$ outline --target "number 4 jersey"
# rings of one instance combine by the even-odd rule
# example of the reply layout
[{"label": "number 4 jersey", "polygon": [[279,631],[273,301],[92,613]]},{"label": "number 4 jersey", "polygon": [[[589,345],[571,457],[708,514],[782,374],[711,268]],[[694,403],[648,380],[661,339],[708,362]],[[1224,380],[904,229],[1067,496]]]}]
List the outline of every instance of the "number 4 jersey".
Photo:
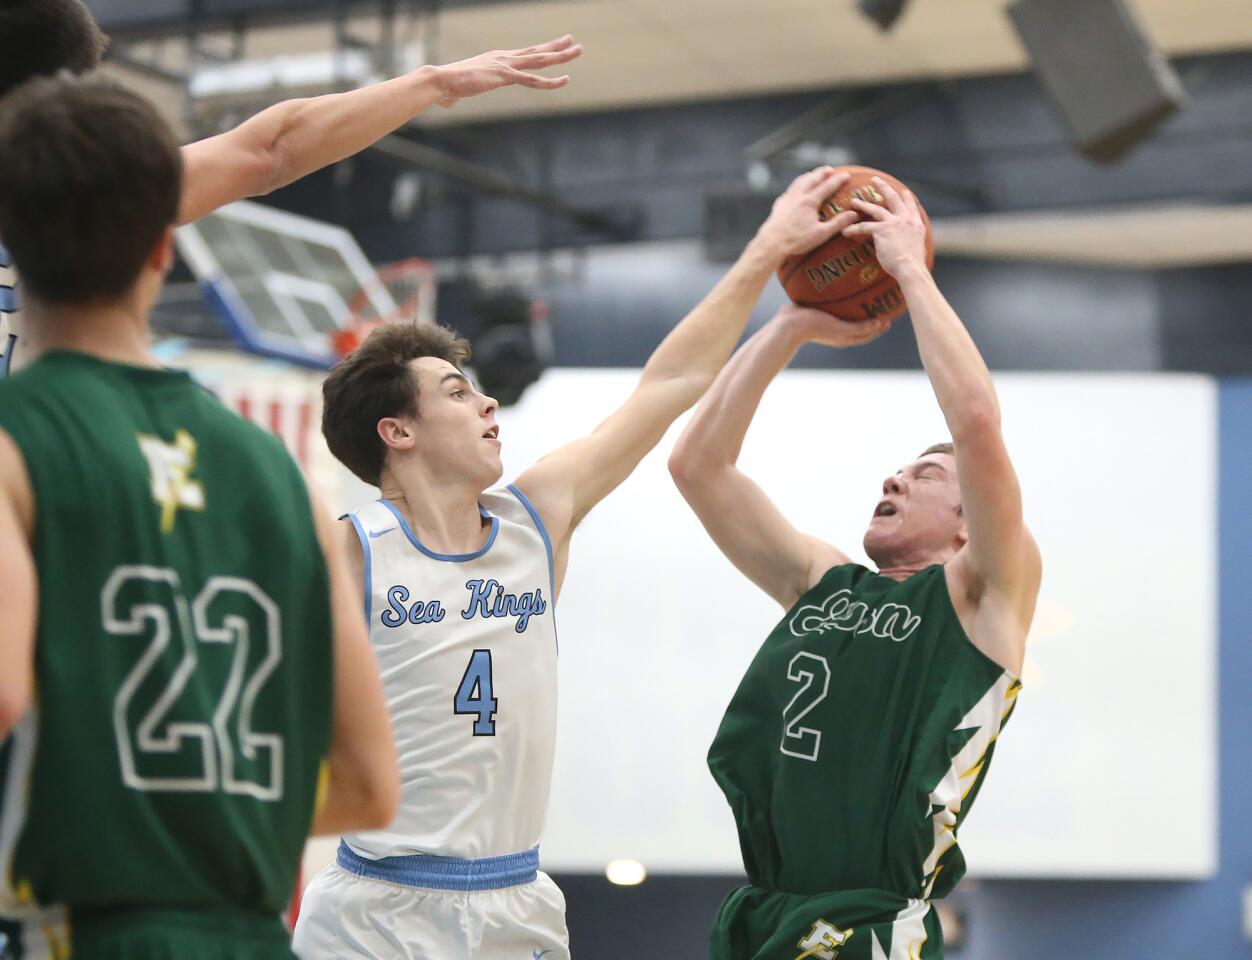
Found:
[{"label": "number 4 jersey", "polygon": [[0,383],[0,425],[18,444],[37,503],[33,550],[39,579],[35,704],[6,745],[0,776],[0,914],[22,914],[27,906],[60,904],[84,910],[134,907],[233,907],[277,917],[288,899],[314,807],[319,771],[330,740],[332,657],[326,571],[300,472],[277,440],[228,411],[183,373],[109,363],[81,354],[58,351]]},{"label": "number 4 jersey", "polygon": [[554,757],[557,695],[552,550],[541,520],[523,494],[513,486],[484,493],[479,504],[488,536],[482,549],[470,554],[446,555],[427,548],[392,502],[380,499],[349,515],[361,542],[365,564],[365,615],[382,674],[397,745],[401,783],[400,811],[388,829],[344,837],[353,851],[369,859],[416,854],[477,859],[527,851],[537,845],[546,815]]},{"label": "number 4 jersey", "polygon": [[[868,930],[858,937],[855,927],[873,917],[919,915],[918,931],[925,901],[948,893],[965,871],[955,836],[985,777],[996,739],[1016,700],[1019,682],[970,643],[951,604],[943,566],[932,566],[899,583],[851,563],[833,568],[789,610],[758,651],[729,706],[709,754],[710,769],[734,811],[750,887],[731,896],[715,929],[714,943],[735,944],[714,956],[756,956],[743,941],[778,939],[781,949],[758,956],[876,957]],[[801,943],[825,925],[841,933],[829,943]],[[890,932],[876,931],[884,956],[914,956],[887,943]],[[838,903],[805,902],[807,897],[843,891]]]}]

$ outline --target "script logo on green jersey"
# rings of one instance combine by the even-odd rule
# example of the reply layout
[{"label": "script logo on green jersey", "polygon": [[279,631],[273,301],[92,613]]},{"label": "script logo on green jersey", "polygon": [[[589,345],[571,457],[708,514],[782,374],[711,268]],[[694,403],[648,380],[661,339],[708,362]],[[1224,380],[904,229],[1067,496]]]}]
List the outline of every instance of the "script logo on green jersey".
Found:
[{"label": "script logo on green jersey", "polygon": [[819,919],[814,923],[810,933],[796,944],[803,950],[794,960],[808,960],[808,958],[819,958],[819,960],[835,960],[841,947],[845,946],[854,934],[854,929],[841,930],[835,925],[824,919]]},{"label": "script logo on green jersey", "polygon": [[203,510],[205,505],[204,491],[201,483],[190,476],[195,469],[197,443],[187,430],[179,429],[172,444],[150,434],[137,434],[138,444],[149,464],[152,494],[161,511],[161,533],[172,533],[178,509]]}]

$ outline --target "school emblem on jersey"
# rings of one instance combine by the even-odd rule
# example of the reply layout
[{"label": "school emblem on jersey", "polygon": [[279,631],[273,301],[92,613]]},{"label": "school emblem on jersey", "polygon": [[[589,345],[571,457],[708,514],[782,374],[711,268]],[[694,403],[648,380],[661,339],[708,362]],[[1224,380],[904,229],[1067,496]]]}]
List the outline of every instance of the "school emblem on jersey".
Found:
[{"label": "school emblem on jersey", "polygon": [[819,960],[835,960],[841,948],[846,945],[854,933],[854,929],[841,930],[833,924],[823,919],[818,919],[813,925],[810,934],[799,941],[797,946],[804,950],[794,960],[807,960],[807,958],[819,958]]},{"label": "school emblem on jersey", "polygon": [[200,482],[190,476],[196,468],[197,441],[185,430],[179,428],[171,445],[155,435],[137,434],[138,445],[149,464],[152,496],[161,510],[160,528],[162,533],[171,533],[179,509],[202,511],[205,505],[204,491]]},{"label": "school emblem on jersey", "polygon": [[792,634],[798,637],[811,633],[824,633],[830,630],[844,631],[858,636],[868,634],[879,638],[901,642],[909,637],[921,623],[921,618],[906,605],[889,602],[871,608],[863,601],[856,599],[849,589],[841,589],[820,605],[805,605],[796,610],[788,624]]}]

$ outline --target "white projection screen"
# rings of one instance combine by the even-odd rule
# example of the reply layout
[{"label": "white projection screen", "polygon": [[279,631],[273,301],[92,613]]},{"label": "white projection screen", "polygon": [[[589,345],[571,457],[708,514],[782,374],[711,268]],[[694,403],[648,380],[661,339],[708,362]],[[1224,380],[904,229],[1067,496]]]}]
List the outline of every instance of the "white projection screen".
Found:
[{"label": "white projection screen", "polygon": [[[1027,517],[1044,556],[1044,582],[1017,711],[1000,742],[990,777],[961,836],[973,876],[1201,878],[1216,868],[1216,394],[1213,382],[1197,376],[998,375],[1006,436],[1021,476]],[[558,607],[560,642],[560,727],[555,784],[542,857],[548,871],[600,871],[613,858],[636,858],[652,872],[740,872],[733,818],[704,766],[707,748],[745,666],[782,612],[723,560],[672,485],[665,463],[681,423],[621,488],[588,517],[574,539],[570,569]],[[829,540],[863,561],[860,540],[885,477],[947,432],[926,380],[921,374],[797,371],[782,374],[763,401],[740,461],[798,527]],[[554,370],[500,417],[508,479],[557,445],[592,430],[634,387],[639,371]],[[344,506],[360,502],[360,486]]]}]

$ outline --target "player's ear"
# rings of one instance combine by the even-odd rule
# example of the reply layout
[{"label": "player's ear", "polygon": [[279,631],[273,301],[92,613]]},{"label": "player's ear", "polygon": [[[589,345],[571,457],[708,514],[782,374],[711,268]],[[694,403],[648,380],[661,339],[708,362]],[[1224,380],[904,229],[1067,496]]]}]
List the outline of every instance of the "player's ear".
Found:
[{"label": "player's ear", "polygon": [[407,449],[412,447],[416,441],[409,424],[402,419],[394,417],[387,417],[379,420],[377,426],[377,432],[385,446],[390,449]]},{"label": "player's ear", "polygon": [[175,257],[174,225],[166,228],[151,254],[149,260],[149,266],[164,276],[172,269]]}]

